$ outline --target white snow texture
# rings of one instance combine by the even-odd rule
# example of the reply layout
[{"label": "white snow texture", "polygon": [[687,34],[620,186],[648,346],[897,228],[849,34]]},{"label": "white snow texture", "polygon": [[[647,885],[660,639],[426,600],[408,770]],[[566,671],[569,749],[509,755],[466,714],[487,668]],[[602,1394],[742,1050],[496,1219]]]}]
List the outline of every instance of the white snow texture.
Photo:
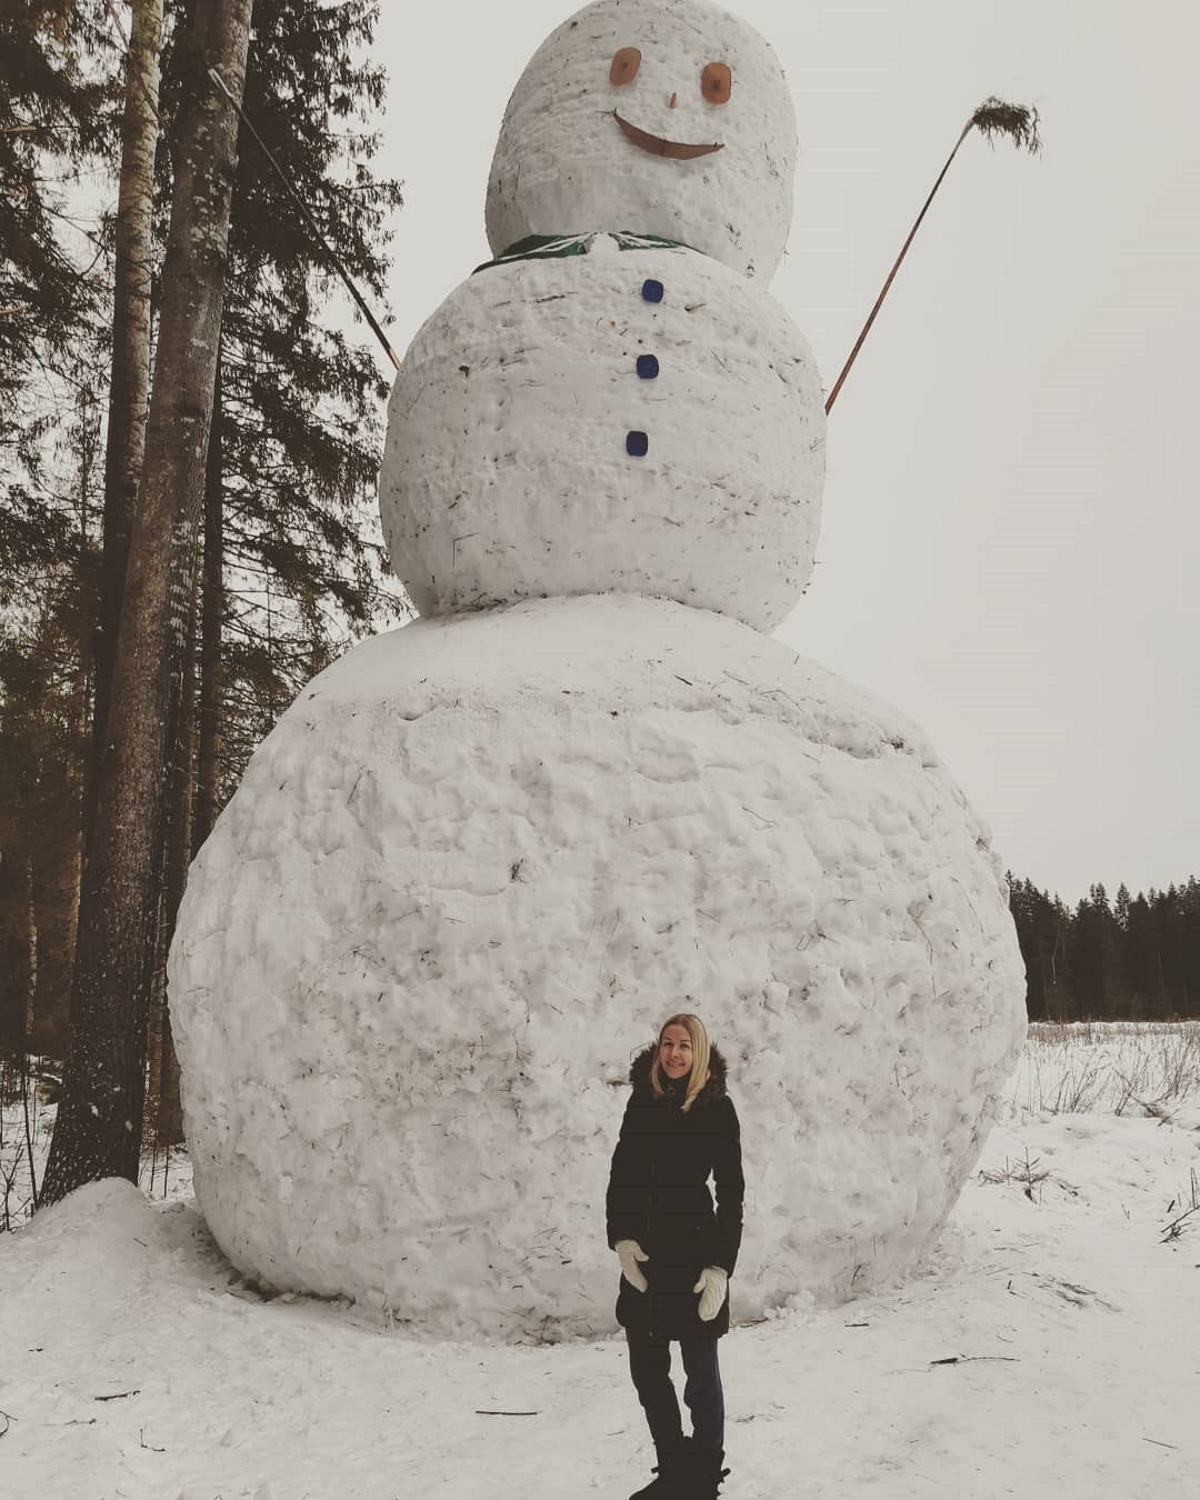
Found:
[{"label": "white snow texture", "polygon": [[[657,234],[683,242],[744,274],[768,281],[782,259],[790,228],[797,135],[794,108],[780,64],[769,44],[742,19],[700,0],[597,0],[556,29],[530,60],[508,104],[491,168],[486,215],[489,242],[497,255],[529,235],[554,235],[605,228]],[[658,140],[695,145],[721,144],[717,152],[686,160],[654,153],[628,141],[613,113]],[[727,103],[712,103],[702,91],[705,68],[714,62],[729,68],[732,83]],[[627,84],[610,82],[611,63],[619,49],[640,52],[640,66]]]},{"label": "white snow texture", "polygon": [[[820,378],[804,337],[775,299],[708,257],[684,249],[617,249],[617,240],[601,233],[586,255],[508,262],[480,271],[451,294],[416,335],[394,384],[380,484],[380,510],[391,563],[423,615],[473,609],[532,597],[618,590],[660,595],[772,629],[792,610],[809,581],[818,532],[824,468],[825,419]],[[645,456],[630,456],[626,435],[645,434]],[[661,301],[646,301],[645,282],[661,287]]]},{"label": "white snow texture", "polygon": [[836,1301],[905,1273],[947,1213],[975,1159],[1024,1033],[1024,976],[998,864],[983,828],[920,733],[894,711],[728,617],[665,602],[611,593],[418,622],[360,645],[312,682],[268,737],[192,869],[170,962],[170,1001],[198,1199],[216,1239],[239,1268],[275,1287],[362,1298],[425,1330],[451,1336],[550,1337],[612,1329],[617,1267],[604,1236],[604,1189],[631,1057],[672,1009],[696,1009],[725,1053],[742,1127],[748,1188],[745,1243],[732,1290],[735,1318],[761,1315],[801,1292]]}]

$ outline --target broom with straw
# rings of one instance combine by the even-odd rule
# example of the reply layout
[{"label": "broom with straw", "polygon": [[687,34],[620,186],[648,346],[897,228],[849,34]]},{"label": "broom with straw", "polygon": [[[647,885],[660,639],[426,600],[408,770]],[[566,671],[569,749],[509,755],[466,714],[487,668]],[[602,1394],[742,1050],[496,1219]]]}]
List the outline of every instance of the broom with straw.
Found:
[{"label": "broom with straw", "polygon": [[986,136],[993,148],[997,136],[1008,136],[1015,146],[1037,155],[1041,150],[1037,110],[1008,104],[993,96],[985,100],[968,120],[913,225],[844,366],[827,399],[825,410],[830,411],[869,332],[914,238],[961,145],[971,131],[977,129]]}]

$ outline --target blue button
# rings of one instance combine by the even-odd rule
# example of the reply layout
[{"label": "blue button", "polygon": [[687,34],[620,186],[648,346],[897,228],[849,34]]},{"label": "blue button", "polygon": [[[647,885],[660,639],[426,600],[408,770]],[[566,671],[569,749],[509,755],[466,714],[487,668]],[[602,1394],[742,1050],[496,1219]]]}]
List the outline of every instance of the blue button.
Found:
[{"label": "blue button", "polygon": [[640,355],[637,359],[637,373],[640,378],[648,380],[657,378],[660,370],[659,361],[654,355]]},{"label": "blue button", "polygon": [[643,282],[642,289],[642,296],[647,302],[658,303],[663,300],[664,292],[663,284],[659,281],[654,279],[648,279]]},{"label": "blue button", "polygon": [[627,433],[626,442],[626,448],[628,455],[636,457],[644,457],[648,451],[648,437],[645,432],[633,430]]}]

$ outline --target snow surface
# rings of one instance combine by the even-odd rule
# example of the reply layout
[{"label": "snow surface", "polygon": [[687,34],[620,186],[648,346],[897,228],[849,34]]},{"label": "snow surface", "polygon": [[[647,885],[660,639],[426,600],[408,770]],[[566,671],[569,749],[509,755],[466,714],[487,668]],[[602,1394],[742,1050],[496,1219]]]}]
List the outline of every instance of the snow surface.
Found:
[{"label": "snow surface", "polygon": [[[558,27],[531,58],[507,106],[491,169],[486,216],[489,242],[497,255],[528,235],[626,229],[679,240],[744,274],[768,281],[782,259],[791,223],[797,135],[794,109],[780,63],[768,43],[741,18],[696,0],[597,0]],[[721,144],[722,150],[687,161],[650,153],[626,139],[613,113],[660,139],[689,144]],[[727,104],[710,104],[701,93],[701,74],[711,61],[729,66],[733,88]],[[632,83],[614,86],[609,67],[618,48],[638,48],[641,65]]]},{"label": "snow surface", "polygon": [[634,596],[604,595],[418,622],[359,645],[309,685],[264,743],[192,869],[170,960],[169,990],[197,1197],[215,1236],[237,1266],[275,1287],[354,1296],[412,1325],[454,1336],[553,1337],[612,1329],[615,1282],[602,1228],[604,1189],[631,1057],[673,1008],[697,1009],[729,1060],[751,1182],[737,1293],[744,1314],[760,1315],[797,1297],[839,1300],[906,1272],[946,1214],[971,1167],[1025,1030],[1023,970],[998,864],[981,825],[919,731],[894,711],[759,633],[715,614]]},{"label": "snow surface", "polygon": [[[805,339],[776,301],[710,258],[683,249],[620,250],[608,235],[598,235],[587,255],[506,263],[477,273],[450,295],[420,330],[403,362],[392,392],[380,485],[381,515],[391,562],[423,615],[478,608],[534,596],[632,590],[727,613],[761,629],[772,629],[794,608],[810,578],[819,525],[826,428],[820,379]],[[625,442],[631,429],[647,433],[646,456],[630,457]],[[658,359],[658,377],[639,378],[636,361],[644,354]],[[641,292],[647,278],[664,287],[661,302],[647,302]]]},{"label": "snow surface", "polygon": [[[227,1266],[191,1203],[153,1208],[126,1182],[87,1187],[0,1243],[0,1494],[18,1500],[559,1500],[565,1495],[623,1496],[649,1479],[652,1454],[619,1337],[544,1346],[471,1345],[406,1337],[346,1304],[258,1296]],[[800,1308],[748,1327],[734,1277],[734,1328],[720,1346],[728,1415],[729,1500],[833,1500],[870,1495],[885,1500],[1143,1500],[1192,1494],[1200,1453],[1195,1417],[1200,1313],[1200,1218],[1194,1213],[1174,1239],[1162,1239],[1191,1197],[1190,1174],[1200,1169],[1200,1100],[1194,1095],[1170,1119],[1005,1113],[937,1246],[912,1284],[834,1309]],[[1080,1050],[1070,1047],[1075,1074],[1091,1071]]]}]

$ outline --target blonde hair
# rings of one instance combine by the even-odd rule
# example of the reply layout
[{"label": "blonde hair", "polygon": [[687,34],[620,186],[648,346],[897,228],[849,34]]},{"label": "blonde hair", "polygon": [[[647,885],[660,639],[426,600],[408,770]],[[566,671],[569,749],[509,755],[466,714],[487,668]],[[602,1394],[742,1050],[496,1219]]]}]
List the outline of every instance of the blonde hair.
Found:
[{"label": "blonde hair", "polygon": [[692,1047],[692,1066],[687,1094],[682,1109],[687,1111],[709,1080],[710,1044],[706,1029],[698,1016],[690,1013],[680,1013],[670,1017],[662,1024],[655,1046],[655,1054],[650,1072],[651,1086],[655,1097],[663,1097],[665,1092],[661,1079],[658,1056],[663,1035],[668,1027],[675,1025],[683,1027],[688,1033]]}]

